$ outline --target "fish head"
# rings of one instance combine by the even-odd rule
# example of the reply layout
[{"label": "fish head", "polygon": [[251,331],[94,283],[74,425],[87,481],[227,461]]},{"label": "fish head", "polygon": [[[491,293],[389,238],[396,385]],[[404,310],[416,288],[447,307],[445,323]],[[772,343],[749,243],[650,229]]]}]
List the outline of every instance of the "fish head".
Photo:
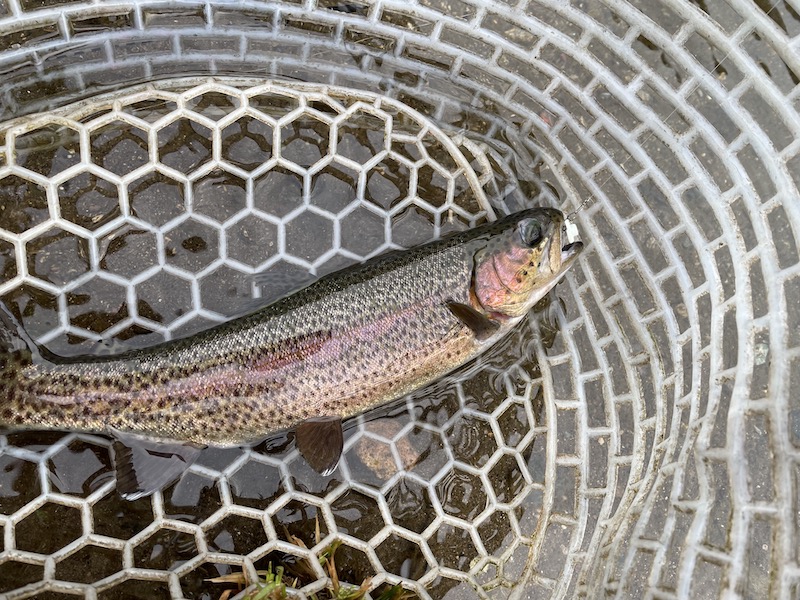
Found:
[{"label": "fish head", "polygon": [[487,315],[502,319],[522,317],[543,297],[551,290],[574,262],[583,248],[582,241],[567,242],[564,215],[560,210],[549,208],[537,208],[518,213],[507,226],[488,238],[486,245],[475,254],[473,289],[474,300]]}]

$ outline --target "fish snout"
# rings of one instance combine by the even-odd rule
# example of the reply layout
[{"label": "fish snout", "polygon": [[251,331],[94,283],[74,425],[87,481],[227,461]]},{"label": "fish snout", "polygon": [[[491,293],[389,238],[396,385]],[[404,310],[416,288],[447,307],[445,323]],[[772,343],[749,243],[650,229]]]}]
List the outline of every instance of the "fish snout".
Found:
[{"label": "fish snout", "polygon": [[582,251],[584,247],[583,241],[576,241],[567,244],[561,248],[561,263],[562,269],[566,269]]},{"label": "fish snout", "polygon": [[564,219],[562,226],[562,235],[561,258],[562,270],[566,270],[583,250],[584,246],[583,242],[578,239],[578,229],[570,219]]}]

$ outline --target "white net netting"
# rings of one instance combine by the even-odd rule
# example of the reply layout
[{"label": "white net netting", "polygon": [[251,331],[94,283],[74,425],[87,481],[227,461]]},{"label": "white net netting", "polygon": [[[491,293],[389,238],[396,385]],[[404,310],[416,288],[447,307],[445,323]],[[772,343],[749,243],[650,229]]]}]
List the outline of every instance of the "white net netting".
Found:
[{"label": "white net netting", "polygon": [[8,433],[0,448],[0,593],[10,598],[217,598],[234,585],[208,582],[213,577],[286,565],[302,595],[325,594],[332,581],[318,559],[336,541],[339,578],[357,586],[372,577],[372,598],[397,582],[418,598],[640,598],[797,597],[800,460],[800,240],[798,88],[800,19],[792,2],[646,0],[575,4],[551,2],[385,1],[90,3],[9,0],[1,3],[0,295],[36,340],[62,354],[111,351],[190,333],[318,275],[392,248],[412,245],[527,204],[545,203],[572,210],[586,197],[594,200],[574,217],[588,248],[546,307],[474,367],[348,428],[342,469],[328,479],[313,475],[281,440],[251,449],[208,451],[182,481],[150,498],[128,503],[116,496],[107,438],[75,434]]}]

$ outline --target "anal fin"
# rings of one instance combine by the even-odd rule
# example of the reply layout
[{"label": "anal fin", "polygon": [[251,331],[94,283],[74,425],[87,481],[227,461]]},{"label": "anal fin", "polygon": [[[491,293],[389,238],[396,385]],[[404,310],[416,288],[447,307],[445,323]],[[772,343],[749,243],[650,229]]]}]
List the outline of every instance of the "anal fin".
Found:
[{"label": "anal fin", "polygon": [[341,417],[324,416],[306,419],[295,427],[295,437],[296,445],[300,453],[312,468],[324,476],[328,476],[336,469],[343,450],[343,434]]},{"label": "anal fin", "polygon": [[483,341],[489,338],[497,332],[500,326],[497,322],[491,320],[486,316],[478,311],[474,308],[465,304],[449,300],[446,304],[451,313],[472,331],[478,340]]},{"label": "anal fin", "polygon": [[183,473],[199,456],[201,448],[193,444],[168,440],[162,440],[114,430],[112,434],[114,438],[113,449],[118,493],[127,500],[134,500],[147,496],[168,486],[180,477]]}]

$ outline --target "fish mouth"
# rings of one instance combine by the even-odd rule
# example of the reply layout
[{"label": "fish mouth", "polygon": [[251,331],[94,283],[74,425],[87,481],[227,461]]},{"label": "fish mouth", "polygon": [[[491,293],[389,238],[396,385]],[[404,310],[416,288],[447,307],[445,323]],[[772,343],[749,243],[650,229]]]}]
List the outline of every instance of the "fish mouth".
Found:
[{"label": "fish mouth", "polygon": [[561,273],[566,269],[565,260],[569,265],[574,260],[572,244],[562,245],[562,233],[565,233],[565,228],[564,217],[560,211],[553,210],[550,216],[550,221],[548,229],[548,234],[547,245],[545,249],[545,254],[549,259],[550,272],[555,276]]},{"label": "fish mouth", "polygon": [[562,245],[562,241],[564,241],[568,238],[565,219],[560,212],[552,218],[552,224],[553,230],[548,243],[549,245],[546,251],[550,261],[551,272],[557,276],[563,274],[572,264],[584,248],[583,242],[577,240]]},{"label": "fish mouth", "polygon": [[576,241],[575,242],[569,243],[562,247],[560,252],[561,258],[561,270],[567,269],[582,251],[584,247],[583,241]]}]

